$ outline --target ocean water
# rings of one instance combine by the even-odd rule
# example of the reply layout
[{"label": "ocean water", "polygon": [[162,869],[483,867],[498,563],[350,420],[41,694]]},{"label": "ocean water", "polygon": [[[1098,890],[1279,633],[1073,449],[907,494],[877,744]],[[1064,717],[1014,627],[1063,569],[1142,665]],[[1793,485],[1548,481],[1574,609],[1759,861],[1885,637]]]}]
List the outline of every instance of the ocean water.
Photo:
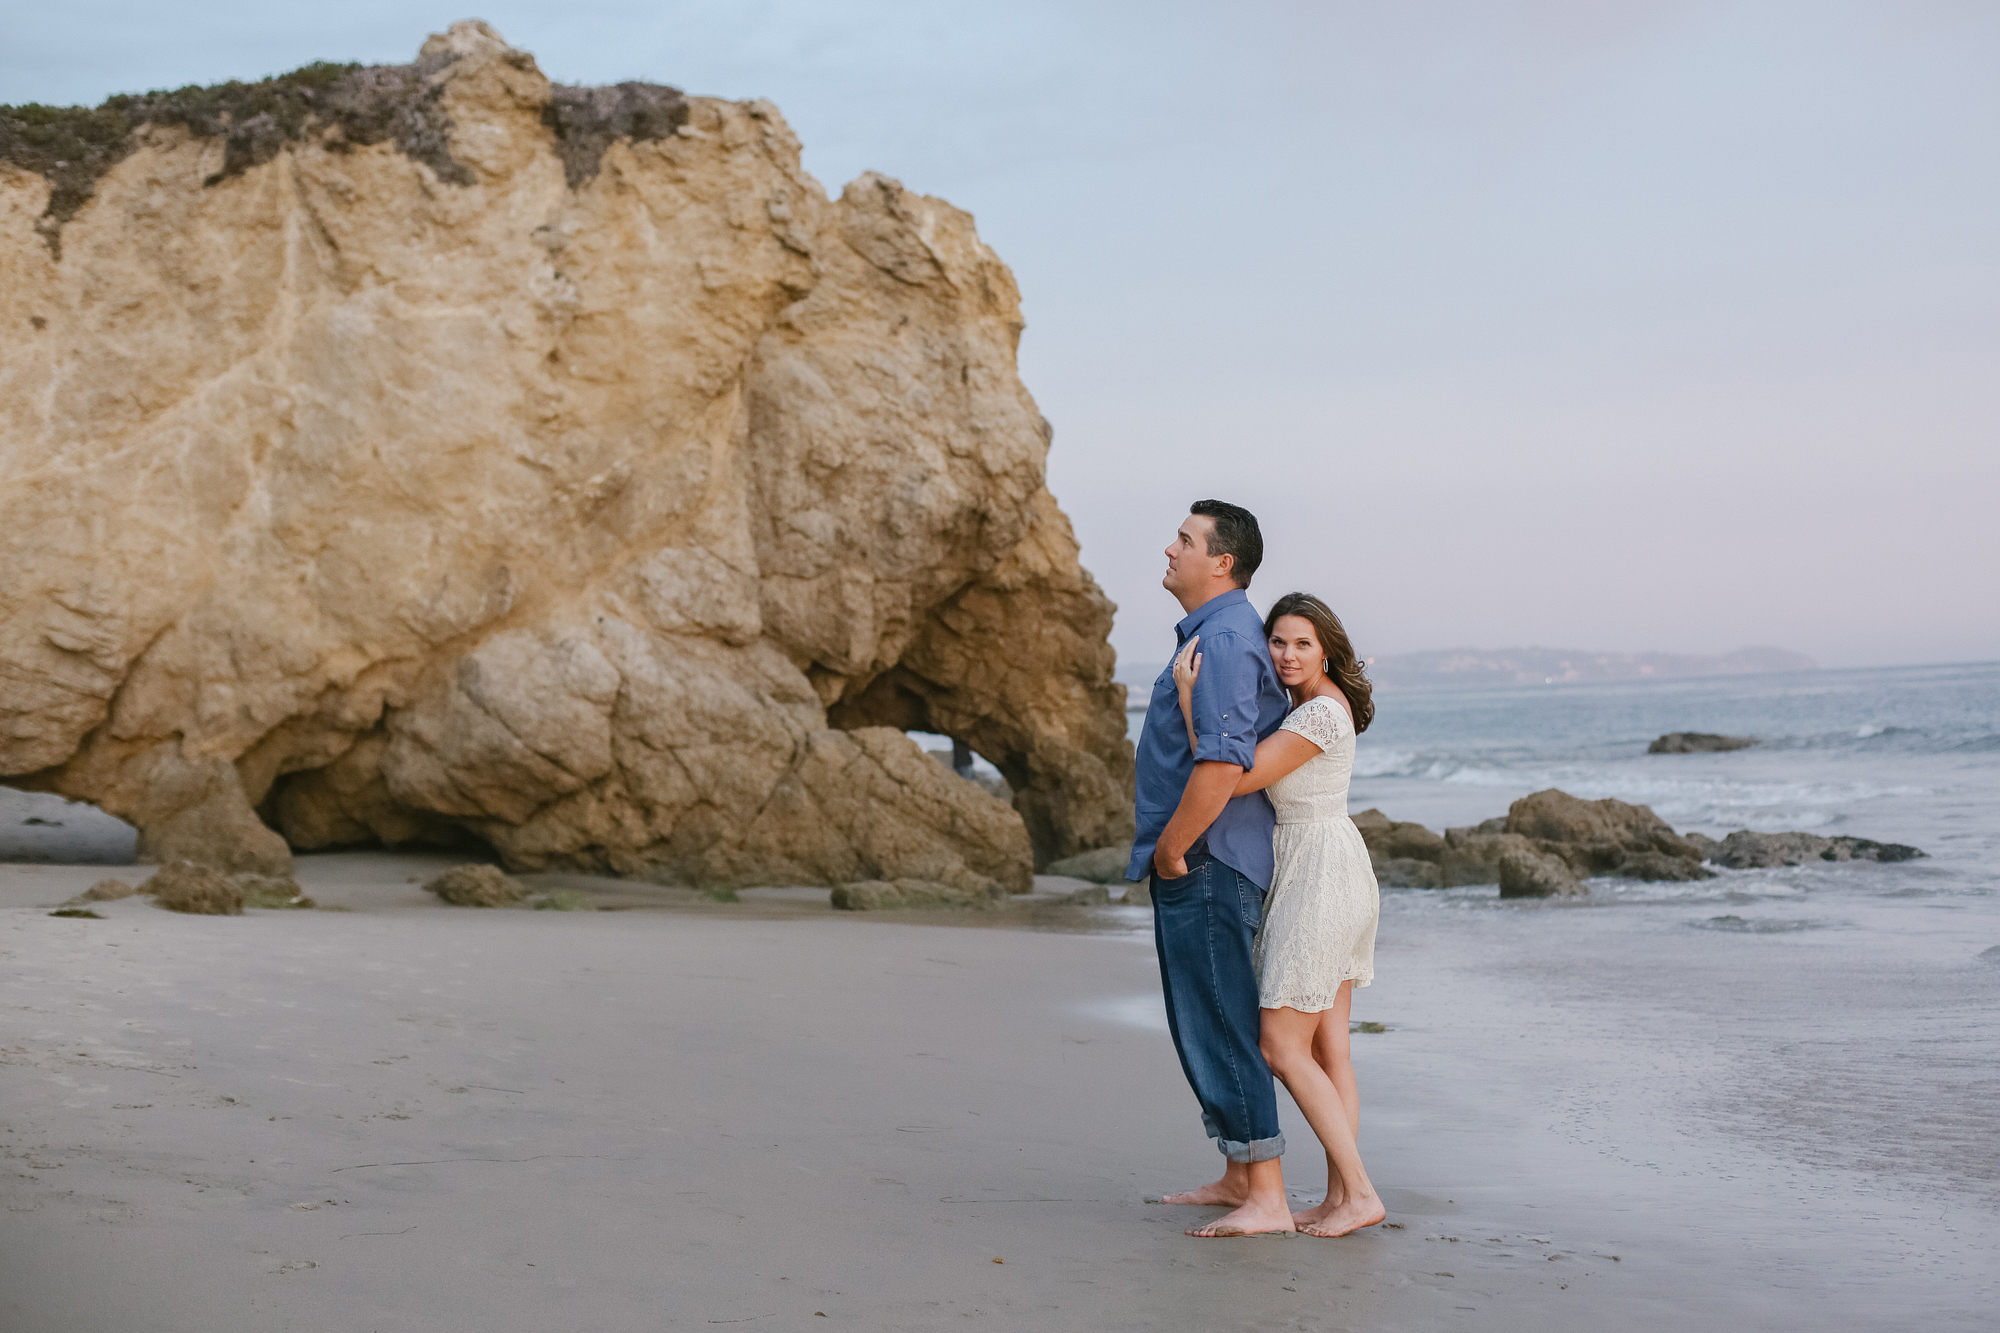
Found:
[{"label": "ocean water", "polygon": [[[1969,878],[1993,885],[1991,866],[2000,850],[2000,663],[1803,672],[1662,682],[1379,694],[1377,719],[1358,744],[1351,806],[1443,828],[1505,814],[1511,801],[1543,787],[1648,805],[1678,829],[1720,835],[1737,828],[1853,835],[1916,845]],[[1758,737],[1757,748],[1713,755],[1648,755],[1649,741],[1667,731],[1698,731]]]}]

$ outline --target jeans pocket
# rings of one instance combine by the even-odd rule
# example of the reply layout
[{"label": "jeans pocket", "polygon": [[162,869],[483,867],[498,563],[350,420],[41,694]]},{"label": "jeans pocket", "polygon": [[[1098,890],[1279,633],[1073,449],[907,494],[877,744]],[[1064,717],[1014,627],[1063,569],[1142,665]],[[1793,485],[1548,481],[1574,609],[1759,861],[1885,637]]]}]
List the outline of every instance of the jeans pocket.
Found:
[{"label": "jeans pocket", "polygon": [[1210,870],[1211,860],[1206,856],[1190,854],[1185,860],[1188,873],[1182,876],[1170,879],[1160,876],[1156,871],[1151,877],[1151,890],[1156,906],[1161,900],[1172,901],[1185,899],[1202,883],[1203,877]]},{"label": "jeans pocket", "polygon": [[1261,929],[1263,909],[1267,892],[1258,888],[1253,881],[1238,873],[1236,877],[1239,897],[1239,910],[1244,924],[1253,934]]}]

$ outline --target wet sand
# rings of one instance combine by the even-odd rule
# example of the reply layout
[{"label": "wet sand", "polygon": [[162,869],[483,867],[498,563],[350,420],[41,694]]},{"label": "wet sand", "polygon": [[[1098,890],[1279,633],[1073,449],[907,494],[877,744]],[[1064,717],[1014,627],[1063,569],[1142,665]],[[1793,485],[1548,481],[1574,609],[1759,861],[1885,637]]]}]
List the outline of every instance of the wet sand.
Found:
[{"label": "wet sand", "polygon": [[[1395,1223],[1345,1239],[1191,1240],[1180,1229],[1214,1213],[1145,1202],[1217,1170],[1163,1029],[1147,915],[1140,909],[1040,908],[992,916],[838,914],[814,891],[751,892],[738,905],[569,878],[620,911],[450,910],[411,885],[443,859],[358,854],[302,858],[301,881],[329,910],[183,918],[136,899],[101,906],[105,921],[51,919],[45,908],[112,871],[102,866],[0,866],[0,1071],[9,1110],[0,1149],[0,1328],[19,1333],[784,1328],[938,1329],[968,1321],[1019,1329],[1846,1329],[1990,1327],[2000,1212],[1991,1075],[1999,971],[1943,928],[1914,954],[1870,965],[1850,932],[1690,930],[1719,909],[1692,902],[1519,908],[1465,895],[1389,894],[1374,985],[1354,1012],[1391,1030],[1354,1038],[1366,1109],[1362,1143]],[[1309,1132],[1287,1106],[1288,1178],[1302,1195],[1323,1183]]]}]

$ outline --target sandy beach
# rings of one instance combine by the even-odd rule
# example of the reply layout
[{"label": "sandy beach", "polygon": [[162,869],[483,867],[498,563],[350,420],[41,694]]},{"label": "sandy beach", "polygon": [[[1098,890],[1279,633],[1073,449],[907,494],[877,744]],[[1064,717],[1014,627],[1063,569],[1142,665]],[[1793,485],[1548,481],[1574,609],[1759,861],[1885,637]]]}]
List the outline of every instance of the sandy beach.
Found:
[{"label": "sandy beach", "polygon": [[[1829,1002],[1880,1011],[1896,1035],[1963,1025],[2000,972],[1942,938],[1951,976],[1914,1005],[1896,976],[1830,968],[1837,932],[1742,934],[1687,929],[1686,903],[1622,911],[1503,905],[1475,894],[1388,894],[1377,982],[1354,1013],[1389,1030],[1355,1038],[1366,1106],[1363,1141],[1392,1223],[1349,1238],[1195,1242],[1180,1230],[1210,1212],[1147,1203],[1216,1169],[1163,1029],[1146,911],[1040,907],[885,919],[830,911],[820,890],[750,891],[735,905],[603,881],[548,877],[623,911],[447,909],[412,884],[441,859],[345,853],[301,859],[300,880],[328,910],[187,918],[126,899],[92,922],[46,915],[104,867],[0,867],[1,1061],[8,1091],[0,1239],[0,1322],[11,1333],[263,1330],[855,1328],[1254,1329],[1982,1327],[1991,1315],[1997,1221],[1989,1072],[1957,1067],[1957,1094],[1856,1082],[1866,1050],[1801,1062]],[[1303,1196],[1324,1182],[1309,1133],[1287,1105],[1288,1181]]]},{"label": "sandy beach", "polygon": [[[2000,115],[2000,5],[1230,6],[1008,4],[510,5],[483,19],[393,7],[24,6],[0,47],[0,1063],[0,1333],[651,1333],[729,1329],[1583,1333],[2000,1331],[2000,628],[1992,407],[1991,126]],[[1272,1145],[1248,999],[1316,1008],[1351,977],[1362,1155],[1388,1216],[1349,1236],[1190,1237],[1225,1211],[1163,1204],[1224,1171],[1167,1029],[1159,960],[1218,1134]],[[1285,1181],[1300,1212],[1328,1191],[1318,1140],[1281,1089]],[[1338,1119],[1288,1017],[1270,1017],[1271,1051],[1331,1135]],[[1117,878],[1186,852],[1227,873],[1150,901]]]}]

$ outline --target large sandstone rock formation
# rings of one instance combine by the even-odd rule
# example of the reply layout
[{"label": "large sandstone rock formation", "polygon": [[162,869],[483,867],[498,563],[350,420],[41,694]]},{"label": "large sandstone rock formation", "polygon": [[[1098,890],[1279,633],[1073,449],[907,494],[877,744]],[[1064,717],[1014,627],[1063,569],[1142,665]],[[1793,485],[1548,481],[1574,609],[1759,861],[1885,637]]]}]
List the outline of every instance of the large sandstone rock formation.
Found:
[{"label": "large sandstone rock formation", "polygon": [[[868,174],[833,201],[800,168],[798,143],[772,105],[694,98],[652,85],[559,89],[482,23],[459,23],[404,68],[315,67],[263,84],[120,99],[92,112],[0,111],[0,781],[92,801],[138,825],[150,857],[280,872],[293,848],[479,837],[516,869],[562,865],[703,881],[920,879],[963,889],[1027,888],[1031,864],[1129,839],[1130,755],[1107,636],[1113,608],[1079,564],[1071,528],[1043,483],[1050,431],[1015,373],[1021,317],[1014,280],[959,210]],[[1012,809],[924,757],[901,728],[953,734],[999,765],[1016,796]]]}]

